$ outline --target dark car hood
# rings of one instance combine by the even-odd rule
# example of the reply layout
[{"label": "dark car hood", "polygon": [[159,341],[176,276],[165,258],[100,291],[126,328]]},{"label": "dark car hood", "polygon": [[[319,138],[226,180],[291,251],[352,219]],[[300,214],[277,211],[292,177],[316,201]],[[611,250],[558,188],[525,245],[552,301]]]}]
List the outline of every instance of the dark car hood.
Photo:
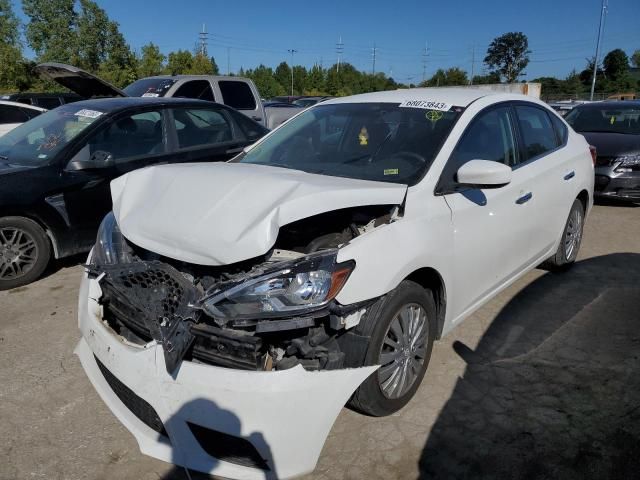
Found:
[{"label": "dark car hood", "polygon": [[41,76],[46,79],[52,80],[85,98],[106,97],[127,97],[126,93],[107,82],[79,68],[69,65],[58,63],[44,63],[36,66],[34,70]]},{"label": "dark car hood", "polygon": [[598,156],[608,157],[621,155],[640,151],[640,135],[623,134],[599,132],[579,132],[584,136],[589,144],[596,147]]}]

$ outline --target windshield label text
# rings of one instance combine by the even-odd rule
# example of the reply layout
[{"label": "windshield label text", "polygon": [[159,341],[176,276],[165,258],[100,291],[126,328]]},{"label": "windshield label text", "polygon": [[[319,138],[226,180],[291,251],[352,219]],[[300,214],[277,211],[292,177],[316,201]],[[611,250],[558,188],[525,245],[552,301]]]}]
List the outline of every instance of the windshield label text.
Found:
[{"label": "windshield label text", "polygon": [[416,108],[432,110],[444,111],[448,111],[453,105],[447,103],[434,101],[424,100],[405,100],[398,106],[405,108]]}]

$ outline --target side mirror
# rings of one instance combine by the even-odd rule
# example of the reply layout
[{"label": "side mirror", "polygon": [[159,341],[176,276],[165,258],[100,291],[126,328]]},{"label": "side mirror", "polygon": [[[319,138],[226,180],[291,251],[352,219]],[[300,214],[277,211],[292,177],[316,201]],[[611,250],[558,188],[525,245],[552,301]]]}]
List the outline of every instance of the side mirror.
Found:
[{"label": "side mirror", "polygon": [[497,188],[509,184],[512,178],[512,171],[511,167],[498,162],[487,160],[471,160],[460,167],[457,172],[457,183],[463,185],[473,186],[477,188]]},{"label": "side mirror", "polygon": [[110,168],[115,166],[115,161],[111,153],[109,152],[99,150],[94,152],[87,160],[87,152],[84,148],[79,152],[77,153],[67,165],[66,170],[71,171],[96,170]]}]

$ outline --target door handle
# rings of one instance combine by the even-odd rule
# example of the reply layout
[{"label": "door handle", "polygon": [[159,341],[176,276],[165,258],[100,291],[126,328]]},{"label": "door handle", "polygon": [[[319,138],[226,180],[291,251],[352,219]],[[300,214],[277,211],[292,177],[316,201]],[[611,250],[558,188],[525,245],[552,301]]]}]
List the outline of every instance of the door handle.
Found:
[{"label": "door handle", "polygon": [[529,201],[532,197],[533,196],[531,192],[530,192],[526,194],[517,199],[515,203],[519,205],[523,204]]},{"label": "door handle", "polygon": [[571,179],[575,176],[575,171],[571,171],[564,176],[564,180],[567,181]]}]

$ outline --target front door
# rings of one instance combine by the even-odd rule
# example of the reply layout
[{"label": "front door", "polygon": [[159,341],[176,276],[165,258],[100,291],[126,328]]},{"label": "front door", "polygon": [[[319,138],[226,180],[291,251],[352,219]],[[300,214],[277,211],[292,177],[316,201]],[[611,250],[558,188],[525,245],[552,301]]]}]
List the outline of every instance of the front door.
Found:
[{"label": "front door", "polygon": [[[457,321],[467,312],[477,306],[494,291],[520,271],[528,261],[530,248],[529,239],[531,233],[530,204],[530,183],[525,171],[514,169],[511,183],[504,186],[487,189],[456,187],[444,188],[444,197],[451,211],[454,234],[453,283],[449,305],[453,308],[453,316]],[[466,162],[476,159],[500,162],[514,168],[518,162],[516,131],[510,108],[507,104],[480,112],[463,135],[443,172],[439,190],[448,184],[455,185],[457,169]]]}]

